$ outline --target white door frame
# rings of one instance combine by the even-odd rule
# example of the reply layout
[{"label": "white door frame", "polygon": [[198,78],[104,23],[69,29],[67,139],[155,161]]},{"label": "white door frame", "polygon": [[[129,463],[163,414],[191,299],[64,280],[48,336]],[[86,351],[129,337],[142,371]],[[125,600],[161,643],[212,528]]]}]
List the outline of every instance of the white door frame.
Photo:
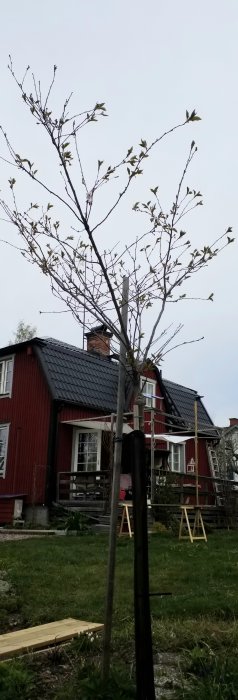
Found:
[{"label": "white door frame", "polygon": [[74,431],[72,445],[72,457],[71,470],[75,472],[79,470],[77,469],[78,455],[78,447],[79,435],[80,433],[93,434],[97,434],[97,460],[96,467],[95,471],[99,471],[101,468],[101,454],[102,434],[102,430],[95,430],[84,428],[75,428]]}]

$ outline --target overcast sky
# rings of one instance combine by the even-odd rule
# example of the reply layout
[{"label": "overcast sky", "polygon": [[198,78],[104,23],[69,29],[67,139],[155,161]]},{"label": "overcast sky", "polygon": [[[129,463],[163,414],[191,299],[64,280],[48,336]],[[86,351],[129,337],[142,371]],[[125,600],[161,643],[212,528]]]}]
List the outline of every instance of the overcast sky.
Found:
[{"label": "overcast sky", "polygon": [[[184,118],[186,109],[196,108],[203,120],[165,141],[156,155],[140,186],[142,195],[146,188],[159,184],[165,205],[173,200],[175,189],[191,140],[195,139],[198,146],[198,157],[192,168],[189,183],[203,192],[205,207],[198,209],[187,224],[196,238],[196,245],[211,241],[231,224],[237,234],[237,173],[238,151],[237,130],[238,0],[200,0],[197,4],[187,0],[161,2],[157,0],[121,0],[117,3],[112,0],[83,0],[51,1],[13,0],[2,7],[0,52],[1,62],[1,95],[0,122],[12,137],[17,151],[28,149],[35,162],[46,165],[49,169],[49,177],[54,177],[53,163],[36,130],[31,129],[19,97],[7,70],[8,54],[12,55],[17,71],[21,76],[28,63],[45,85],[48,81],[54,64],[58,66],[57,99],[63,99],[73,89],[75,102],[80,107],[91,106],[97,101],[105,101],[110,116],[86,144],[88,174],[98,158],[116,162],[129,146],[143,138],[151,139]],[[183,340],[205,335],[205,339],[199,344],[180,348],[167,356],[161,368],[165,377],[196,389],[204,398],[205,406],[216,424],[226,424],[229,417],[238,417],[237,382],[237,352],[238,334],[237,301],[238,296],[237,267],[237,241],[198,278],[192,288],[195,295],[207,296],[214,290],[214,302],[189,302],[173,307],[174,320],[185,324]],[[39,314],[39,310],[59,310],[63,307],[52,298],[47,281],[13,249],[0,245],[1,265],[1,318],[0,345],[4,346],[13,335],[19,320],[35,325],[39,336],[52,336],[82,346],[82,332],[70,315]],[[115,236],[126,240],[135,228],[134,221],[124,208],[112,221]],[[0,238],[12,239],[9,227],[0,221]],[[2,162],[0,168],[0,190],[4,189],[8,174]],[[105,242],[111,231],[105,228]]]}]

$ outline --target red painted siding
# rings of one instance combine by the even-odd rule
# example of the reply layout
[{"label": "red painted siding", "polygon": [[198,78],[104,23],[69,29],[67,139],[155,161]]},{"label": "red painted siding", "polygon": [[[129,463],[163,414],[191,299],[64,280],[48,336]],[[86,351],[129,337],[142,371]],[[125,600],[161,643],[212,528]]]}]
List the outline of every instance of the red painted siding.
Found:
[{"label": "red painted siding", "polygon": [[[203,438],[198,438],[198,465],[199,473],[203,476],[211,476],[206,448],[206,440]],[[195,448],[194,439],[187,441],[185,450],[186,458],[186,465],[192,458],[195,459]]]},{"label": "red painted siding", "polygon": [[0,525],[5,524],[12,523],[13,519],[14,511],[14,499],[3,499],[5,500],[0,499]]},{"label": "red painted siding", "polygon": [[37,359],[34,354],[29,354],[29,350],[23,349],[16,353],[14,360],[13,381],[11,398],[7,397],[0,398],[0,423],[10,423],[9,433],[6,476],[0,479],[0,494],[11,494],[24,493],[26,502],[32,502],[33,496],[36,503],[43,503],[45,496],[45,479],[47,460],[48,439],[51,401],[47,386]]},{"label": "red painted siding", "polygon": [[[78,407],[68,406],[70,407],[63,407],[58,415],[58,428],[57,437],[56,460],[56,472],[68,471],[71,470],[72,451],[73,431],[73,426],[64,424],[63,421],[78,420],[76,419],[82,420],[86,418],[103,416],[101,411],[94,411]],[[157,413],[155,416],[155,432],[165,432],[165,417]],[[151,413],[147,411],[145,414],[145,432],[151,434]],[[161,413],[165,411],[163,399],[156,399],[156,408],[161,410]],[[146,371],[146,376],[156,381],[156,374],[152,371]],[[156,395],[161,396],[161,392],[157,382],[156,389]],[[162,450],[167,448],[166,443],[161,443]],[[129,421],[129,425],[133,426],[133,416]],[[150,446],[150,440],[147,440],[149,448]],[[110,422],[110,415],[108,419]]]}]

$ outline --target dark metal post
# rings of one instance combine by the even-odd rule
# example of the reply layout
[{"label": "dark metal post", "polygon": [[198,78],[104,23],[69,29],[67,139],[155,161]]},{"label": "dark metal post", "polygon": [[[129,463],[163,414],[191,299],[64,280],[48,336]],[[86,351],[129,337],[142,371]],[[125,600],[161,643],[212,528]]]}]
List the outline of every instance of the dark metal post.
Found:
[{"label": "dark metal post", "polygon": [[118,506],[120,486],[121,461],[122,451],[123,419],[123,414],[125,407],[126,360],[127,352],[125,341],[127,333],[128,302],[129,288],[129,277],[123,277],[123,283],[121,313],[122,319],[118,381],[117,406],[114,456],[112,489],[111,498],[111,511],[110,522],[109,545],[106,590],[105,613],[103,644],[102,672],[104,681],[108,679],[110,667],[113,608],[115,573],[117,533],[118,515]]},{"label": "dark metal post", "polygon": [[137,430],[130,434],[130,439],[132,475],[133,509],[134,531],[134,599],[135,621],[135,638],[136,670],[137,700],[155,700],[151,623],[150,610],[149,585],[148,544],[147,521],[146,474],[145,463],[145,439],[144,435],[141,431]]}]

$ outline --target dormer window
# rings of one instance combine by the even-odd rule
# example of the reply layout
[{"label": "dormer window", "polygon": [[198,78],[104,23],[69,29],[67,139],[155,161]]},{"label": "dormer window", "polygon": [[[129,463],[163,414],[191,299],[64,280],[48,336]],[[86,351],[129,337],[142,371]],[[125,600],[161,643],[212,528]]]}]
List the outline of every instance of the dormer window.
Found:
[{"label": "dormer window", "polygon": [[0,396],[10,396],[11,394],[12,387],[13,369],[13,357],[9,357],[0,360]]},{"label": "dormer window", "polygon": [[141,377],[140,380],[140,387],[142,391],[142,393],[146,400],[146,404],[145,408],[154,408],[156,405],[156,381],[149,379],[145,377]]}]

